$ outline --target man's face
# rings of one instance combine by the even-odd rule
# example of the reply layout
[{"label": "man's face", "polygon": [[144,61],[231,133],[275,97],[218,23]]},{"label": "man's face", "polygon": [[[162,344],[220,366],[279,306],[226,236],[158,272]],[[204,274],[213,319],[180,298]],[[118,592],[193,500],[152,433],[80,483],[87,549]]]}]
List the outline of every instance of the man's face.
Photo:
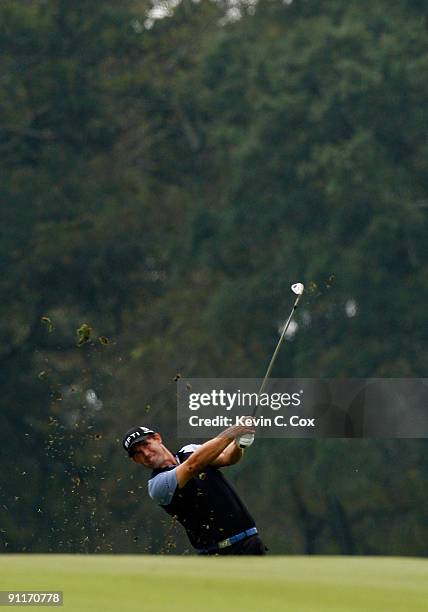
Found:
[{"label": "man's face", "polygon": [[141,464],[148,468],[155,469],[161,466],[165,459],[164,447],[162,445],[162,441],[161,436],[157,433],[148,436],[142,441],[136,444],[132,448],[132,458],[134,462]]}]

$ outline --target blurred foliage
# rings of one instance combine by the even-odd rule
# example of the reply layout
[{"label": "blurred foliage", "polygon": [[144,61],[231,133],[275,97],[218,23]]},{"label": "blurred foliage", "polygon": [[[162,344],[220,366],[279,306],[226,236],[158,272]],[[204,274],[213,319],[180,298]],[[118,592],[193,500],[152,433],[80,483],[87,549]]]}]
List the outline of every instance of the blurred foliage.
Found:
[{"label": "blurred foliage", "polygon": [[[297,318],[298,331],[276,363],[276,376],[325,377],[423,377],[427,370],[427,149],[428,99],[427,5],[423,2],[339,1],[182,2],[162,20],[148,20],[149,1],[87,3],[83,0],[4,0],[0,5],[0,184],[0,325],[2,468],[0,479],[0,549],[6,551],[175,552],[189,549],[182,532],[147,498],[145,473],[125,459],[119,442],[124,431],[141,420],[166,432],[175,432],[175,376],[261,376],[277,339],[277,330],[288,307],[289,283],[302,279],[311,289]],[[426,555],[427,446],[424,440],[265,440],[253,446],[245,460],[229,472],[253,513],[272,552]],[[173,450],[179,442],[172,435],[165,440]]]}]

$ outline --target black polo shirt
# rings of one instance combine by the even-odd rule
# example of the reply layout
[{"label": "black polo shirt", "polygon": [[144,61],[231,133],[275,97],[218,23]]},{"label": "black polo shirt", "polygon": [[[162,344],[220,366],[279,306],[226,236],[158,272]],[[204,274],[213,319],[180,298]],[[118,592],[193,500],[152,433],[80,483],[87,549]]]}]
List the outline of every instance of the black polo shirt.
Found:
[{"label": "black polo shirt", "polygon": [[[192,477],[183,488],[179,489],[175,472],[177,465],[153,470],[152,475],[148,483],[149,494],[165,511],[181,523],[185,529],[192,545],[198,549],[214,545],[223,540],[255,526],[255,522],[242,501],[232,486],[223,476],[221,469],[209,466],[205,467],[200,473]],[[185,446],[175,455],[179,463],[183,463],[194,451],[199,445],[190,444]]]}]

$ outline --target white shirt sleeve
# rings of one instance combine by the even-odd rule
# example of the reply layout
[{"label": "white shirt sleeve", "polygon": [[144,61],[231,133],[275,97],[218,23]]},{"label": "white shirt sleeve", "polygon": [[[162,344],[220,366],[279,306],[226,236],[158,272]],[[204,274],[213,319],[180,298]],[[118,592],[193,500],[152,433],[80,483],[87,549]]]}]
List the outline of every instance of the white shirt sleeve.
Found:
[{"label": "white shirt sleeve", "polygon": [[188,444],[181,448],[179,452],[189,453],[193,453],[195,450],[201,446],[203,446],[200,444]]},{"label": "white shirt sleeve", "polygon": [[148,490],[150,497],[160,505],[168,505],[171,501],[177,486],[176,467],[174,469],[162,472],[148,481]]}]

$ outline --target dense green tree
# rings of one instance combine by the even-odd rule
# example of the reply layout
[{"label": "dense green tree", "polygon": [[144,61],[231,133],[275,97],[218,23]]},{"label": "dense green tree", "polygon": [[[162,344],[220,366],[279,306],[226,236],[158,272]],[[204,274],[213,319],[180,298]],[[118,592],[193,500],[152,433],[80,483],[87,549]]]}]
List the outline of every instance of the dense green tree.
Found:
[{"label": "dense green tree", "polygon": [[[297,320],[299,328],[276,365],[276,376],[424,376],[426,371],[427,225],[427,17],[425,3],[279,1],[241,2],[239,16],[229,2],[181,2],[166,18],[150,22],[145,1],[88,3],[60,0],[17,2],[6,0],[0,5],[0,159],[0,293],[1,430],[5,440],[0,481],[0,545],[5,551],[175,552],[188,546],[174,524],[162,517],[145,494],[145,475],[121,455],[120,436],[132,423],[146,419],[166,433],[167,445],[175,447],[175,376],[262,376],[289,304],[289,282],[302,279],[309,289]],[[426,555],[426,531],[423,512],[427,473],[425,440],[261,440],[230,473],[249,503],[274,552]]]}]

